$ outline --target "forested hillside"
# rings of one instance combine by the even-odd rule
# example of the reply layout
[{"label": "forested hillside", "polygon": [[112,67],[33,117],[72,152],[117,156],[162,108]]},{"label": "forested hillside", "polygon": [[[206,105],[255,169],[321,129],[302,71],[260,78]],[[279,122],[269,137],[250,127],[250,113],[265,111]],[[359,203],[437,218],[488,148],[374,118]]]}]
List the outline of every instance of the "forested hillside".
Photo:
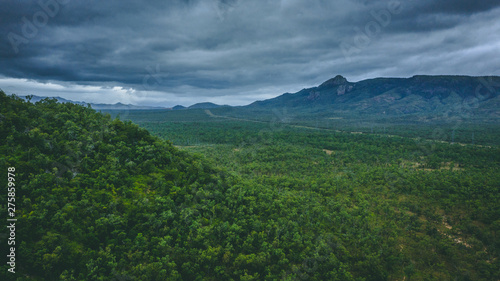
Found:
[{"label": "forested hillside", "polygon": [[[189,276],[216,276],[211,263],[198,260],[204,256],[210,261],[214,250],[227,246],[221,236],[225,232],[221,229],[232,218],[231,211],[227,206],[227,189],[235,184],[229,184],[226,175],[213,169],[197,158],[176,149],[168,142],[162,141],[129,122],[124,123],[96,113],[92,109],[68,103],[59,104],[54,100],[46,99],[33,105],[18,98],[8,97],[0,92],[0,168],[7,174],[7,167],[15,167],[16,174],[17,258],[16,275],[8,274],[6,262],[2,263],[2,280],[111,280],[184,280]],[[6,254],[7,242],[2,240],[1,251]],[[6,201],[6,190],[1,194],[2,204]],[[6,219],[6,208],[2,208],[2,217]]]},{"label": "forested hillside", "polygon": [[[500,275],[499,249],[500,213],[500,152],[498,146],[456,145],[433,142],[416,142],[412,139],[314,130],[303,128],[209,117],[200,110],[180,122],[169,120],[165,114],[162,122],[149,122],[138,114],[136,122],[154,134],[128,121],[124,122],[82,106],[47,99],[33,104],[0,92],[0,171],[6,175],[8,167],[16,167],[16,274],[7,272],[8,265],[3,261],[0,276],[2,280],[389,280],[497,280]],[[0,251],[6,254],[8,245],[2,237]],[[7,191],[0,193],[0,202],[7,202]],[[1,217],[7,218],[6,208],[2,208]]]}]

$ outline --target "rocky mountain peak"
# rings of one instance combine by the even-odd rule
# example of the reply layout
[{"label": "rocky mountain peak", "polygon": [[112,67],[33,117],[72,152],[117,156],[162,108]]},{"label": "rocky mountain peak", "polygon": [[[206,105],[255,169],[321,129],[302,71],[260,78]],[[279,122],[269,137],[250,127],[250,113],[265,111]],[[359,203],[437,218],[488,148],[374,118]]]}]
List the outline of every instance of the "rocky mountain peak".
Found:
[{"label": "rocky mountain peak", "polygon": [[336,86],[343,85],[349,82],[347,80],[344,76],[338,75],[328,80],[322,84],[321,83],[320,87],[325,86]]}]

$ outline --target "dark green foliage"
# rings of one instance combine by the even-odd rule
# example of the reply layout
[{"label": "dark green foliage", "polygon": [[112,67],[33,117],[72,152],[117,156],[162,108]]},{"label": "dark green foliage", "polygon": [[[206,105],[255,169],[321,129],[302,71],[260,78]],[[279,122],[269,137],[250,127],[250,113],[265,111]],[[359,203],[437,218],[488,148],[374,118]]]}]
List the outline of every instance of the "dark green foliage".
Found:
[{"label": "dark green foliage", "polygon": [[[499,252],[500,153],[498,147],[464,146],[372,134],[354,134],[289,126],[275,119],[262,123],[208,116],[204,110],[156,111],[121,114],[176,145],[189,146],[180,150],[129,121],[123,122],[78,105],[62,104],[47,99],[33,105],[0,92],[0,172],[11,166],[16,167],[17,179],[16,199],[18,224],[17,235],[18,266],[16,280],[404,280],[495,280],[500,273]],[[1,280],[11,278],[3,262]],[[7,245],[2,242],[0,251],[5,254]],[[0,202],[6,202],[5,193],[0,193]],[[0,217],[7,217],[3,208]]]},{"label": "dark green foliage", "polygon": [[[258,217],[280,222],[296,222],[298,228],[294,229],[301,238],[311,244],[301,264],[293,265],[287,275],[290,280],[336,280],[319,268],[333,266],[337,269],[342,265],[327,265],[327,256],[334,252],[335,257],[353,277],[368,280],[402,280],[405,276],[414,280],[434,280],[463,279],[464,275],[473,280],[486,280],[498,274],[498,233],[496,226],[500,213],[498,207],[500,180],[500,152],[498,147],[453,144],[436,141],[375,134],[352,133],[301,127],[269,118],[269,122],[244,121],[231,118],[214,117],[184,122],[165,112],[163,122],[147,121],[149,117],[145,111],[140,115],[129,115],[132,119],[141,118],[137,122],[154,133],[168,139],[190,151],[202,154],[215,165],[228,169],[258,190],[257,201],[265,203]],[[475,128],[477,135],[490,136],[488,124]],[[184,111],[186,120],[203,111]],[[323,243],[329,245],[321,255],[316,248]],[[338,244],[342,245],[346,252],[335,252]],[[273,111],[253,118],[276,115]],[[287,261],[293,260],[286,251]]]}]

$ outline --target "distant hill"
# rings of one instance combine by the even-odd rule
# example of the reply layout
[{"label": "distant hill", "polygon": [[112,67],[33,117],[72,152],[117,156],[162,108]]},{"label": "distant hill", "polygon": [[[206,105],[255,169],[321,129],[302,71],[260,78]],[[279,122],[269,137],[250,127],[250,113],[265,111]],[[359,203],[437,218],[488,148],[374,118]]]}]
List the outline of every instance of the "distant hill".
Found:
[{"label": "distant hill", "polygon": [[500,117],[500,97],[499,93],[500,77],[440,76],[414,76],[410,78],[380,78],[365,80],[357,82],[350,82],[345,78],[339,75],[316,87],[305,89],[293,94],[287,93],[271,99],[255,102],[245,107],[249,109],[264,109],[280,107],[291,107],[297,112],[326,112],[393,115],[442,113],[453,108],[459,110],[471,110],[476,114],[488,116]]},{"label": "distant hill", "polygon": [[209,102],[205,102],[201,103],[197,103],[188,107],[188,109],[211,109],[216,108],[223,107],[223,105],[219,105]]},{"label": "distant hill", "polygon": [[174,110],[179,110],[186,109],[186,107],[181,105],[177,105],[172,108]]},{"label": "distant hill", "polygon": [[[119,103],[113,104],[91,103],[90,104],[91,107],[96,110],[142,110],[165,109],[169,109],[164,107],[141,106]],[[79,101],[75,101],[69,100],[59,97],[53,97],[60,103],[71,103],[85,106],[90,103]],[[34,103],[49,97],[37,96],[33,95],[30,102]],[[20,96],[20,98],[27,99],[27,96]]]}]

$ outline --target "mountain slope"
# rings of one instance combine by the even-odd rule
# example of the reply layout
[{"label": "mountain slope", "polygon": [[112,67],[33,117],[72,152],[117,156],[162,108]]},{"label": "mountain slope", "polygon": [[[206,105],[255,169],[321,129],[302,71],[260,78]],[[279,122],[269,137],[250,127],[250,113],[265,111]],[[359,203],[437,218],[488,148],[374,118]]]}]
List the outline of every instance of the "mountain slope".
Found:
[{"label": "mountain slope", "polygon": [[272,99],[255,102],[245,108],[252,109],[259,109],[277,107],[289,107],[306,112],[328,111],[342,113],[377,114],[391,115],[412,114],[432,114],[439,113],[452,107],[460,106],[474,109],[475,113],[487,116],[500,117],[500,112],[498,112],[500,77],[439,76],[416,76],[409,78],[380,78],[365,80],[354,83],[348,81],[343,77],[339,75],[316,87],[302,90],[294,94],[287,93]]},{"label": "mountain slope", "polygon": [[[193,262],[195,248],[204,248],[187,241],[192,239],[189,234],[193,226],[207,226],[208,211],[219,211],[218,222],[212,224],[207,230],[227,220],[214,204],[221,201],[221,195],[228,186],[225,176],[198,159],[176,149],[169,143],[152,136],[146,131],[129,122],[125,123],[97,113],[89,108],[69,103],[59,104],[53,99],[32,104],[17,98],[7,96],[0,90],[0,168],[4,173],[9,166],[15,168],[16,223],[16,259],[16,272],[18,276],[30,276],[30,280],[116,280],[120,278],[143,280],[181,279],[176,263]],[[4,261],[0,280],[11,280],[7,269],[8,265]],[[7,253],[7,243],[0,243],[1,253]],[[0,199],[7,203],[6,192],[1,192]],[[206,241],[212,245],[218,245],[213,239],[206,237]],[[7,217],[6,208],[2,208],[2,217]]]}]

